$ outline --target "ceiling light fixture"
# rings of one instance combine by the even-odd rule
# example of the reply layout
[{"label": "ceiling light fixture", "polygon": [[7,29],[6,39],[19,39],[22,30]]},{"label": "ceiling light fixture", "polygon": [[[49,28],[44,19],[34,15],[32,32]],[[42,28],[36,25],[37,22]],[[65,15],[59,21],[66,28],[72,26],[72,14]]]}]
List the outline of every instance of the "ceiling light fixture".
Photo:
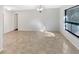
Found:
[{"label": "ceiling light fixture", "polygon": [[41,4],[37,9],[37,10],[40,14],[42,12],[44,8],[43,8]]}]

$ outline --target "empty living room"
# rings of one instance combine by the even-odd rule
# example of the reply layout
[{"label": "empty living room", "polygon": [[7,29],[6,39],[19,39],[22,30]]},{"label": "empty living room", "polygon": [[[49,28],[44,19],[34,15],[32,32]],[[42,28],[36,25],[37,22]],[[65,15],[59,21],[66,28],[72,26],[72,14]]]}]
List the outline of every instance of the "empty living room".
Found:
[{"label": "empty living room", "polygon": [[0,5],[0,53],[3,54],[79,54],[79,5]]}]

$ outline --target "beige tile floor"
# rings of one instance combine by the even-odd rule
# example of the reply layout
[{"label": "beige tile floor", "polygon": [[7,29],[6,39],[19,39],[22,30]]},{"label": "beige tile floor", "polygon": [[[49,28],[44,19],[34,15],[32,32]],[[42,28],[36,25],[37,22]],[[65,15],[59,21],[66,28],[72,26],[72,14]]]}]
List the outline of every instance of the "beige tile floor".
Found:
[{"label": "beige tile floor", "polygon": [[9,54],[55,54],[70,53],[79,53],[79,49],[78,51],[77,48],[72,45],[61,33],[57,32],[51,32],[55,35],[54,36],[50,34],[52,33],[35,32],[29,31],[12,31],[14,32],[10,32],[6,34],[4,34],[4,49],[2,53]]}]

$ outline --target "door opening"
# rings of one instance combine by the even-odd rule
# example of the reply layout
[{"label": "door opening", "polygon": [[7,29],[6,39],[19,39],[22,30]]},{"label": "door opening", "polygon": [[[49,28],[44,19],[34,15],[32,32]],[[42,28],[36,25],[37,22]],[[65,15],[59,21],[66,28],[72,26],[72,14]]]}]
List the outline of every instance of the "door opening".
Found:
[{"label": "door opening", "polygon": [[15,18],[14,24],[15,22],[15,27],[14,31],[18,31],[18,14],[16,14],[18,13],[14,14],[14,20]]}]

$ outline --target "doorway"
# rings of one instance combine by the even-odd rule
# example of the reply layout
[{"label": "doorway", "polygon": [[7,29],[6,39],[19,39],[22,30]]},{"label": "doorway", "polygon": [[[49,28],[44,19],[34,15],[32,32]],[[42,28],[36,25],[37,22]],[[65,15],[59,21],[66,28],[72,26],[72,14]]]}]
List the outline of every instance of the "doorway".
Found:
[{"label": "doorway", "polygon": [[14,31],[18,31],[18,14],[16,12],[14,15],[14,21],[15,27]]}]

